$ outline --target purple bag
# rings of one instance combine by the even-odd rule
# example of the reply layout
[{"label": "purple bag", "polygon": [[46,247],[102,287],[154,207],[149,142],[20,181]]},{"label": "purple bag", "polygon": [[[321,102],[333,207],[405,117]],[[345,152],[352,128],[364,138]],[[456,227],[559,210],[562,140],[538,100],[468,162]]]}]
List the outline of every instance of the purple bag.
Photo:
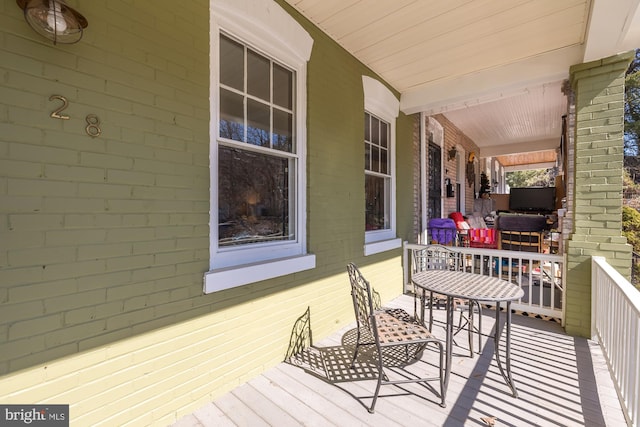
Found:
[{"label": "purple bag", "polygon": [[428,231],[431,240],[443,245],[449,245],[455,243],[457,229],[454,221],[449,218],[435,218],[429,220],[428,227]]}]

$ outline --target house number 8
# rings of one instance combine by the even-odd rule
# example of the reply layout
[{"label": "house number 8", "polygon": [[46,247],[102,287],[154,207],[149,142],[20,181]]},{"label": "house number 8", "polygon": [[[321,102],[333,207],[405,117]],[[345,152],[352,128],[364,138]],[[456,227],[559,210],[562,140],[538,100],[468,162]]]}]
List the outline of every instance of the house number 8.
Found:
[{"label": "house number 8", "polygon": [[[88,135],[93,138],[97,137],[101,135],[102,131],[100,127],[100,120],[96,114],[88,114],[85,119],[87,124],[85,130]],[[62,105],[58,108],[52,111],[50,115],[51,118],[65,120],[69,120],[70,116],[60,113],[68,107],[69,103],[67,99],[63,96],[59,95],[51,95],[49,99],[51,101],[58,100],[62,102]]]},{"label": "house number 8", "polygon": [[85,129],[87,134],[92,137],[98,137],[101,133],[100,122],[98,117],[94,114],[90,114],[86,116],[86,121],[87,125]]}]

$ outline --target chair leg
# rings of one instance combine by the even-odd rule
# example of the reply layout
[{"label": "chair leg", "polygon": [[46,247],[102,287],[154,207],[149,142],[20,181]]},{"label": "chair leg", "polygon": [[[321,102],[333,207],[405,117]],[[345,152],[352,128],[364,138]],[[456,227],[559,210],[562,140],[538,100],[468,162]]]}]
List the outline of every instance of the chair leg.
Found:
[{"label": "chair leg", "polygon": [[475,322],[474,321],[474,301],[469,299],[468,305],[469,309],[468,320],[468,343],[469,345],[470,357],[473,357],[474,352],[473,349],[473,335]]},{"label": "chair leg", "polygon": [[[454,335],[456,335],[465,327],[467,327],[468,341],[470,356],[472,358],[474,353],[473,340],[473,334],[475,331],[478,335],[478,353],[480,353],[482,348],[481,338],[482,324],[482,310],[479,301],[475,300],[469,300],[468,307],[467,318],[462,310],[460,313],[458,325]],[[475,307],[477,307],[478,319],[478,328],[475,327]],[[465,323],[463,325],[463,319]]]},{"label": "chair leg", "polygon": [[481,339],[482,337],[482,308],[480,302],[476,300],[474,300],[474,302],[477,306],[478,310],[478,327],[477,331],[478,335],[478,353],[481,353],[482,349]]},{"label": "chair leg", "polygon": [[378,364],[378,376],[377,383],[373,398],[371,405],[368,409],[368,412],[372,414],[374,413],[374,409],[379,393],[382,384],[384,373],[382,363],[382,359],[381,350],[379,347],[378,350],[379,357]]},{"label": "chair leg", "polygon": [[440,361],[439,368],[439,377],[440,389],[441,399],[440,406],[445,409],[446,405],[445,401],[446,397],[445,378],[445,366],[444,353],[443,346],[441,342],[436,343],[439,348]]},{"label": "chair leg", "polygon": [[431,333],[432,332],[433,320],[433,302],[434,304],[433,297],[434,296],[433,292],[430,292],[429,301],[429,320],[428,329]]},{"label": "chair leg", "polygon": [[353,369],[355,368],[355,360],[357,359],[358,351],[360,344],[360,340],[361,336],[360,335],[360,331],[358,327],[356,339],[356,343],[352,360],[350,368]]},{"label": "chair leg", "polygon": [[[476,300],[469,300],[469,323],[470,321],[469,330],[469,344],[472,357],[473,355],[473,331],[477,332],[478,338],[478,353],[481,353],[482,349],[482,345],[481,341],[482,335],[482,310],[480,302]],[[478,327],[475,327],[475,322],[474,318],[476,313],[474,310],[474,306],[477,307]]]}]

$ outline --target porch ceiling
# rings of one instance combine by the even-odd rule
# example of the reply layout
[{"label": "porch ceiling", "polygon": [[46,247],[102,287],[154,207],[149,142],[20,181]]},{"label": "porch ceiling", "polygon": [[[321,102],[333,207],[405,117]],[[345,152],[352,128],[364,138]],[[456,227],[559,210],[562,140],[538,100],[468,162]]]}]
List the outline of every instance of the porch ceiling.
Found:
[{"label": "porch ceiling", "polygon": [[406,113],[443,113],[480,147],[481,157],[553,149],[559,145],[562,115],[566,112],[566,99],[560,90],[571,65],[598,59],[640,47],[639,0],[398,0],[390,1],[368,0],[285,0],[388,82],[401,93],[401,109]]}]

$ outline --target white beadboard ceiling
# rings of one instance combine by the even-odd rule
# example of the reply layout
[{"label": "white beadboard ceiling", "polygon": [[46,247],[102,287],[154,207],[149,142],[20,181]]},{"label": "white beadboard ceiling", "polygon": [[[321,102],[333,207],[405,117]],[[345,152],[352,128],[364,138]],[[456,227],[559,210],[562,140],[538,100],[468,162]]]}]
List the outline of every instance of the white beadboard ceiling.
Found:
[{"label": "white beadboard ceiling", "polygon": [[285,0],[401,93],[401,109],[406,113],[444,114],[480,147],[480,156],[493,156],[554,149],[559,145],[562,115],[566,113],[566,99],[561,90],[563,81],[568,78],[571,65],[598,59],[640,47],[639,0]]}]

